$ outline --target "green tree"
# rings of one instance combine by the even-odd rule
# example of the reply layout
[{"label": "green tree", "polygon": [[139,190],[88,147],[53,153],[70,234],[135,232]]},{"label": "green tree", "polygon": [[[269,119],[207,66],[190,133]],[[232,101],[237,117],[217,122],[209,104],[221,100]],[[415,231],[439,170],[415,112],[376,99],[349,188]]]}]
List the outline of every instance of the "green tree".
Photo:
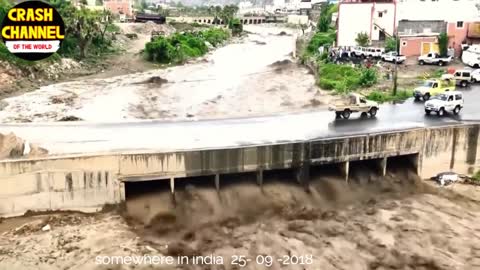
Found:
[{"label": "green tree", "polygon": [[386,52],[395,51],[398,53],[399,52],[400,44],[400,40],[399,38],[391,37],[392,38],[387,38],[385,45],[385,48]]},{"label": "green tree", "polygon": [[325,16],[321,16],[319,19],[317,26],[317,31],[320,32],[327,32],[330,28],[331,19]]},{"label": "green tree", "polygon": [[234,5],[225,5],[222,11],[222,19],[227,23],[234,18],[234,17],[238,11],[239,10],[238,6]]},{"label": "green tree", "polygon": [[231,29],[233,35],[240,35],[243,31],[243,25],[240,20],[241,19],[236,18],[232,18],[228,23],[229,29]]},{"label": "green tree", "polygon": [[358,46],[363,46],[361,47],[368,46],[370,40],[368,34],[365,32],[361,32],[359,33],[358,33],[356,38],[355,41],[356,42]]},{"label": "green tree", "polygon": [[438,40],[440,55],[442,56],[446,56],[448,53],[448,45],[449,39],[447,33],[443,32],[438,36]]},{"label": "green tree", "polygon": [[4,18],[6,15],[8,11],[12,6],[12,3],[8,0],[0,0],[0,23],[2,23]]}]

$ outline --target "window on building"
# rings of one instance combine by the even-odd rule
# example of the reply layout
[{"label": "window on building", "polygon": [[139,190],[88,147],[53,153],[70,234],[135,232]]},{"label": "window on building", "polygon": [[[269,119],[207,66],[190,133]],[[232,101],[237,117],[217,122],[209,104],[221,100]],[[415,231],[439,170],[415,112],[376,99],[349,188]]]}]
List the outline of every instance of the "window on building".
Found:
[{"label": "window on building", "polygon": [[457,21],[456,26],[458,28],[463,28],[464,24],[464,22],[462,21]]},{"label": "window on building", "polygon": [[407,41],[403,41],[402,44],[403,47],[407,46]]},{"label": "window on building", "polygon": [[383,12],[378,12],[378,17],[381,17],[379,18],[383,17]]}]

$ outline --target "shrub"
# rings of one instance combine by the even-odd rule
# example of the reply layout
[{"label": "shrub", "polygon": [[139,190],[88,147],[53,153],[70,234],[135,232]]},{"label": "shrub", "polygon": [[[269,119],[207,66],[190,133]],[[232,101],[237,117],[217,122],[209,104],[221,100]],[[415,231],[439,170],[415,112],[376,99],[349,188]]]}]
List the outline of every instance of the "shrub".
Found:
[{"label": "shrub", "polygon": [[322,89],[329,90],[334,90],[341,93],[346,93],[351,91],[357,89],[362,86],[370,86],[374,85],[377,81],[377,71],[374,69],[359,68],[353,67],[349,65],[339,65],[331,63],[323,63],[319,69],[319,85]]},{"label": "shrub", "polygon": [[392,95],[392,92],[374,91],[370,92],[366,97],[370,100],[376,101],[380,103],[386,102],[397,101],[402,101],[412,97],[412,91],[410,90],[400,90],[399,92],[398,90],[396,95]]},{"label": "shrub", "polygon": [[477,181],[480,181],[480,171],[476,171],[478,172],[473,175],[473,179]]},{"label": "shrub", "polygon": [[240,35],[243,31],[243,25],[240,20],[241,19],[236,18],[232,18],[234,19],[229,20],[228,25],[229,29],[231,29],[233,35]]},{"label": "shrub", "polygon": [[355,40],[358,46],[362,46],[364,47],[368,45],[370,40],[368,34],[365,32],[361,32],[359,33],[358,33],[356,38]]},{"label": "shrub", "polygon": [[361,72],[360,78],[359,81],[360,85],[365,86],[370,86],[374,85],[377,81],[377,74],[376,70],[372,69],[363,69]]},{"label": "shrub", "polygon": [[216,46],[220,44],[229,38],[229,36],[228,32],[222,30],[216,29],[208,29],[210,30],[203,31],[202,34],[203,38],[208,42],[214,46]]},{"label": "shrub", "polygon": [[326,46],[328,47],[332,45],[335,40],[335,32],[331,31],[333,32],[323,33],[316,33],[311,39],[308,45],[307,46],[307,52],[313,54],[317,53],[318,52],[318,48],[322,46]]},{"label": "shrub", "polygon": [[162,63],[182,63],[187,59],[202,56],[209,50],[206,44],[207,41],[213,45],[218,45],[229,37],[229,33],[221,29],[210,29],[205,31],[196,33],[176,33],[169,37],[159,37],[145,45],[145,51],[147,60]]}]

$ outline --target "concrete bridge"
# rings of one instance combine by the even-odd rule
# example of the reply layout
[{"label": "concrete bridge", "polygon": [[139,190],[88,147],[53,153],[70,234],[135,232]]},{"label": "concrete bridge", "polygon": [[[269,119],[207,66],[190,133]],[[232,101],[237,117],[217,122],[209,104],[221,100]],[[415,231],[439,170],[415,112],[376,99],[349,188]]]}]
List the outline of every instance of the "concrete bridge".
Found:
[{"label": "concrete bridge", "polygon": [[116,153],[97,155],[78,155],[51,157],[38,159],[6,160],[0,162],[0,216],[9,216],[20,215],[29,210],[71,210],[96,211],[106,204],[117,204],[125,201],[127,192],[131,183],[142,181],[165,181],[170,187],[171,192],[175,192],[175,183],[199,176],[211,178],[213,188],[222,189],[222,183],[228,182],[228,174],[248,173],[255,175],[259,186],[263,181],[263,172],[273,170],[292,170],[295,174],[298,182],[308,187],[310,168],[317,167],[321,172],[321,165],[337,166],[339,172],[343,174],[345,181],[349,181],[349,170],[366,162],[377,169],[380,174],[385,175],[391,165],[396,163],[407,164],[416,170],[421,177],[427,178],[439,172],[451,169],[459,173],[471,174],[480,168],[478,154],[480,149],[479,138],[480,124],[463,124],[446,126],[425,128],[415,128],[399,131],[373,133],[340,137],[333,137],[275,144],[250,146],[239,146],[230,148],[167,152]]},{"label": "concrete bridge", "polygon": [[[212,16],[203,16],[201,17],[168,17],[167,20],[169,21],[173,21],[189,23],[209,24],[218,25],[223,25],[226,23],[220,19],[216,19]],[[282,22],[286,22],[286,16],[271,16],[243,16],[237,18],[244,24],[260,24],[269,23]]]}]

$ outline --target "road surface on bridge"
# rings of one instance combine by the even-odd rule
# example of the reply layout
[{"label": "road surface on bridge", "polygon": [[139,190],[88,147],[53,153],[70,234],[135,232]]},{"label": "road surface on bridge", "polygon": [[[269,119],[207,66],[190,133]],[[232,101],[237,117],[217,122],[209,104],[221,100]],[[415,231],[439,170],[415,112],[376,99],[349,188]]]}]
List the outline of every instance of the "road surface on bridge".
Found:
[{"label": "road surface on bridge", "polygon": [[364,117],[354,113],[349,120],[341,119],[335,119],[334,113],[325,110],[314,112],[243,118],[207,120],[195,121],[158,121],[154,120],[107,123],[71,122],[4,124],[0,124],[0,133],[12,132],[31,143],[34,143],[49,150],[50,155],[147,151],[170,151],[211,148],[223,148],[250,145],[270,144],[320,138],[345,136],[362,133],[366,133],[455,124],[480,120],[480,111],[478,102],[480,101],[480,86],[475,86],[464,90],[465,102],[465,107],[459,116],[448,115],[439,119],[436,115],[426,116],[424,112],[423,102],[416,102],[410,99],[402,104],[393,104],[381,105],[376,118]]}]

